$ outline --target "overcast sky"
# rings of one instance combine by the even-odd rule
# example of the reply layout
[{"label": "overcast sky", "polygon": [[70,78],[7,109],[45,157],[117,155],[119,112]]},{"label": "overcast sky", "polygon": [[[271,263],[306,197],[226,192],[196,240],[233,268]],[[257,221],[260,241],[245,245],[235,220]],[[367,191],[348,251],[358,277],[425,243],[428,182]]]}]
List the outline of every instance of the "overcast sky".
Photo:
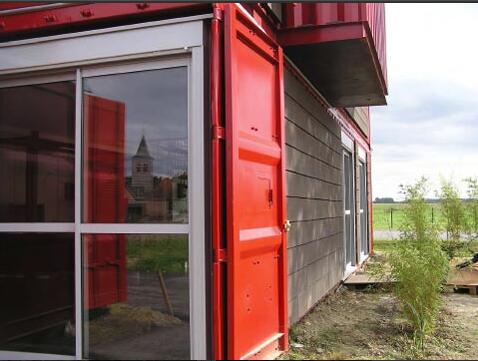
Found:
[{"label": "overcast sky", "polygon": [[458,183],[465,177],[478,175],[478,4],[394,4],[386,3],[388,80],[389,86],[388,106],[372,108],[373,197],[391,196],[398,199],[398,184],[411,183],[423,174],[432,181],[432,187],[438,187],[440,176],[451,177]]}]

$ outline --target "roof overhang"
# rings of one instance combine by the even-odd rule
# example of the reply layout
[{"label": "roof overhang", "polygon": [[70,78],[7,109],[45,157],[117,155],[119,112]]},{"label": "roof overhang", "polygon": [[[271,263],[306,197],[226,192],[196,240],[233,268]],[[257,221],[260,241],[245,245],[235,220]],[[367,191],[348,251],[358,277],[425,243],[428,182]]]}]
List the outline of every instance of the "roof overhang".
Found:
[{"label": "roof overhang", "polygon": [[334,107],[348,107],[382,105],[386,104],[387,87],[386,82],[377,54],[374,43],[366,22],[354,22],[352,23],[340,23],[325,25],[314,25],[291,28],[281,30],[279,34],[279,42],[283,47],[287,55]]}]

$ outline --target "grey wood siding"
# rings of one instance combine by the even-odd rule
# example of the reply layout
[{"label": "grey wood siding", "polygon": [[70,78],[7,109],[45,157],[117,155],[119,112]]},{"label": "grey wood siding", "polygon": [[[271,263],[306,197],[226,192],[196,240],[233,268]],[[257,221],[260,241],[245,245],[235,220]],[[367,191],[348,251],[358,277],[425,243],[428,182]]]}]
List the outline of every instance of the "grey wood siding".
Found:
[{"label": "grey wood siding", "polygon": [[342,176],[342,146],[340,136],[340,126],[306,88],[286,68],[285,75],[286,156],[287,198],[287,215],[293,226],[288,235],[288,262],[289,284],[288,294],[289,312],[289,320],[291,324],[298,320],[319,300],[341,280],[344,270]]},{"label": "grey wood siding", "polygon": [[346,108],[347,111],[362,131],[363,131],[367,138],[369,137],[369,120],[368,109],[365,107],[357,107],[353,108]]}]

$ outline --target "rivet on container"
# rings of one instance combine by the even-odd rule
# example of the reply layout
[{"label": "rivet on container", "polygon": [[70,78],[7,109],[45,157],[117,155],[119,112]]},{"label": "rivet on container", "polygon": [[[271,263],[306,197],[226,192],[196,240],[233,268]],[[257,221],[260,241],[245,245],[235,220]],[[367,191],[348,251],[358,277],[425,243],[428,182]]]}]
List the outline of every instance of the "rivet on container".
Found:
[{"label": "rivet on container", "polygon": [[136,5],[139,10],[143,10],[147,9],[150,5],[147,3],[140,3],[136,4]]},{"label": "rivet on container", "polygon": [[84,10],[80,10],[82,11],[80,12],[83,17],[88,17],[86,18],[93,16],[93,12],[89,9],[82,9]]},{"label": "rivet on container", "polygon": [[56,21],[57,20],[56,16],[52,15],[46,15],[44,18],[45,22],[47,23],[51,23]]}]

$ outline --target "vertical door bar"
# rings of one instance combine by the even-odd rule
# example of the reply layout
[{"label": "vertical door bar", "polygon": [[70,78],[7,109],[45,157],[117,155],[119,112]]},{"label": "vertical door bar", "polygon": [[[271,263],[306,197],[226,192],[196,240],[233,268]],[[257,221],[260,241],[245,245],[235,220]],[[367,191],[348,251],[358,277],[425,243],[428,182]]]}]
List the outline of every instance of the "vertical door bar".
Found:
[{"label": "vertical door bar", "polygon": [[82,324],[83,320],[82,309],[82,258],[81,235],[80,231],[82,202],[81,193],[82,178],[81,174],[82,166],[82,153],[81,155],[82,147],[82,83],[81,70],[77,68],[76,75],[75,122],[75,320],[76,356],[77,359],[82,359]]},{"label": "vertical door bar", "polygon": [[191,294],[190,311],[191,359],[206,359],[206,311],[205,256],[205,236],[204,231],[205,227],[204,202],[205,185],[204,178],[204,132],[203,77],[204,71],[203,62],[204,52],[202,46],[192,48],[192,59],[189,74],[189,87],[190,101],[188,129],[189,145],[188,163],[189,176],[191,180],[189,190],[189,202],[190,206],[189,217],[190,286]]}]

